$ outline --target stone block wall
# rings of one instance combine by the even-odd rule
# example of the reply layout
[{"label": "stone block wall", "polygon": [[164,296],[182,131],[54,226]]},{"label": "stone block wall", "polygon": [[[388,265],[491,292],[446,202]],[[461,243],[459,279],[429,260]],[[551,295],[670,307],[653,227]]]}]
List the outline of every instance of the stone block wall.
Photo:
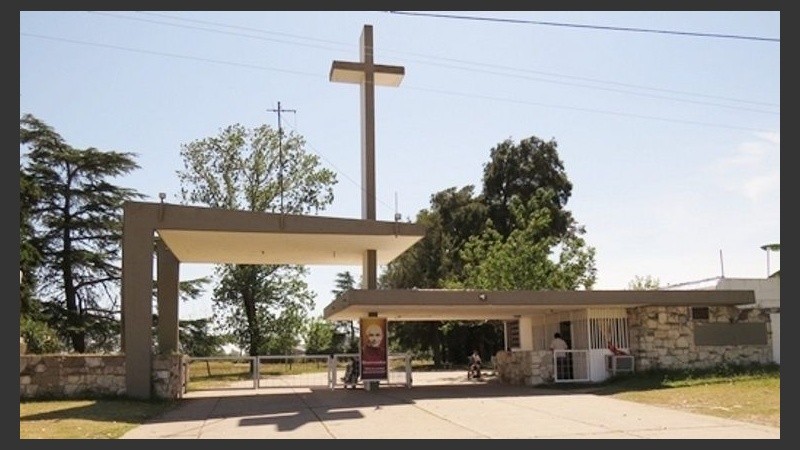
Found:
[{"label": "stone block wall", "polygon": [[171,355],[154,355],[152,361],[152,381],[153,397],[163,399],[175,399],[182,398],[184,393],[187,380],[189,356],[174,354]]},{"label": "stone block wall", "polygon": [[125,357],[120,355],[20,355],[20,398],[30,399],[35,398],[73,398],[107,396],[121,396],[125,394]]},{"label": "stone block wall", "polygon": [[[20,355],[20,399],[51,398],[87,398],[109,396],[126,396],[126,384],[125,375],[126,367],[124,355],[82,355]],[[183,355],[153,355],[152,380],[153,397],[163,399],[177,399],[182,397],[185,390],[188,357]]]},{"label": "stone block wall", "polygon": [[539,385],[553,380],[553,369],[552,352],[544,350],[542,351],[504,351],[498,352],[494,359],[495,363],[495,369],[501,382],[518,385]]},{"label": "stone block wall", "polygon": [[767,364],[772,361],[771,330],[768,311],[761,309],[740,309],[734,306],[710,306],[708,323],[757,322],[766,323],[767,333],[767,345],[745,345],[699,346],[694,343],[694,322],[690,317],[690,307],[680,306],[647,306],[627,309],[630,338],[630,350],[635,359],[636,370],[661,369],[697,369],[710,368],[725,364],[733,365],[760,364]]}]

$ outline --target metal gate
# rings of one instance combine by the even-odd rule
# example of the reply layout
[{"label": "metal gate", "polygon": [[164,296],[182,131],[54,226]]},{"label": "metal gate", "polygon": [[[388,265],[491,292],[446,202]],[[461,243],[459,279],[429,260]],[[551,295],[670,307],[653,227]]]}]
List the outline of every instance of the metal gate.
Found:
[{"label": "metal gate", "polygon": [[590,380],[589,350],[555,350],[553,353],[554,382],[585,382]]},{"label": "metal gate", "polygon": [[[185,369],[186,391],[242,389],[284,388],[288,387],[309,388],[327,387],[333,389],[342,384],[342,379],[348,361],[359,358],[359,354],[335,354],[331,355],[290,355],[189,357]],[[410,387],[412,383],[411,360],[410,355],[389,355],[388,379],[380,384]]]}]

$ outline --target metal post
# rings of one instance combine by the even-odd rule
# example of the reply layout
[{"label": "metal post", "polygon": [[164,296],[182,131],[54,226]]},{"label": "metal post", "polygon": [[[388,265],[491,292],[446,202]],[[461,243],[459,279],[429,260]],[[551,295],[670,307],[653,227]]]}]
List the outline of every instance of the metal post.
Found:
[{"label": "metal post", "polygon": [[329,387],[331,390],[335,389],[337,383],[336,364],[336,359],[334,355],[329,355],[328,360],[328,379]]},{"label": "metal post", "polygon": [[504,346],[504,350],[507,351],[509,350],[508,341],[508,321],[503,321],[503,326]]},{"label": "metal post", "polygon": [[253,377],[254,389],[258,389],[260,386],[260,358],[258,357],[250,357],[253,361],[253,369],[254,367]]},{"label": "metal post", "polygon": [[413,380],[412,377],[411,358],[411,354],[408,352],[405,356],[405,361],[406,383],[406,387],[410,389],[412,385]]}]

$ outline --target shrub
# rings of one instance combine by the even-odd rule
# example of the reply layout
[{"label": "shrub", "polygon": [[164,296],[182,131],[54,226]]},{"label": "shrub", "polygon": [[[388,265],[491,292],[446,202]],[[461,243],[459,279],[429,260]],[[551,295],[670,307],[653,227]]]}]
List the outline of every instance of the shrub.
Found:
[{"label": "shrub", "polygon": [[27,353],[39,354],[54,353],[60,352],[61,348],[60,341],[56,333],[47,323],[26,317],[20,317],[20,335],[25,341],[27,345]]}]

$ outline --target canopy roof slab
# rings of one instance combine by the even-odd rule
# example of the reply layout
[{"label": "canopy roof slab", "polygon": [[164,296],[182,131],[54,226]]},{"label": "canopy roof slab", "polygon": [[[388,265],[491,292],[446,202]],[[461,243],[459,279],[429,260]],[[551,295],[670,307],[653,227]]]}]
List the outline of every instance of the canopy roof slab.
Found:
[{"label": "canopy roof slab", "polygon": [[360,265],[371,254],[370,262],[388,263],[423,237],[426,230],[423,226],[409,223],[241,211],[160,203],[126,202],[123,207],[122,280],[123,347],[126,357],[126,366],[138,369],[126,371],[126,394],[135,398],[148,398],[151,394],[151,376],[153,280],[153,259],[154,247],[157,254],[158,337],[159,351],[167,353],[178,349],[179,263],[257,264]]},{"label": "canopy roof slab", "polygon": [[364,251],[377,250],[378,264],[387,264],[423,237],[425,230],[423,226],[409,223],[299,215],[265,213],[168,204],[131,202],[126,209],[126,213],[148,218],[160,237],[181,263],[351,265],[361,265]]},{"label": "canopy roof slab", "polygon": [[598,307],[677,306],[705,306],[744,305],[756,303],[753,290],[709,291],[688,290],[684,291],[643,291],[621,290],[583,291],[522,291],[442,290],[413,290],[348,290],[324,308],[323,317],[328,320],[355,320],[373,313],[391,320],[406,321],[431,320],[512,320],[521,316],[538,314],[551,311]]}]

